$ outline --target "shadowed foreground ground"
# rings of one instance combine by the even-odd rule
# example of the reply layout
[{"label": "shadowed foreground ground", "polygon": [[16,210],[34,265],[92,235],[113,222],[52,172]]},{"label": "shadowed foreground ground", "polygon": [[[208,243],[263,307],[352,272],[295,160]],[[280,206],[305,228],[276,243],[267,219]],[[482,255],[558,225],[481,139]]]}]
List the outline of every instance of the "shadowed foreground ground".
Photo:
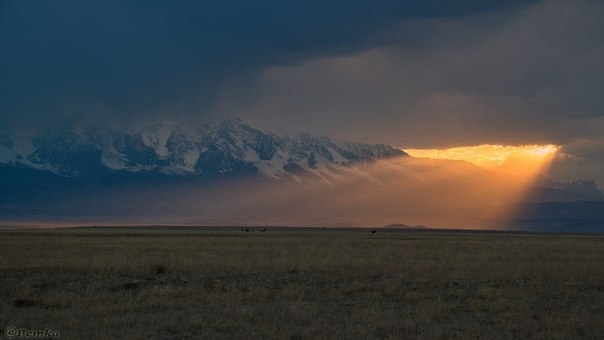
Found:
[{"label": "shadowed foreground ground", "polygon": [[453,338],[604,338],[604,236],[381,230],[374,234],[364,230],[300,229],[270,229],[266,232],[245,233],[239,229],[87,228],[83,229],[0,231],[0,327],[3,338],[8,327],[59,330],[62,338],[326,338]]}]

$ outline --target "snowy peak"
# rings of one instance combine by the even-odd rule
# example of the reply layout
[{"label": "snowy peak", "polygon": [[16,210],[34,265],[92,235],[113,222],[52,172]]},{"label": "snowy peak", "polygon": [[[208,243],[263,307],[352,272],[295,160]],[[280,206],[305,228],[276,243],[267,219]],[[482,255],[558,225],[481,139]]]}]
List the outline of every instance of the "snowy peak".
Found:
[{"label": "snowy peak", "polygon": [[182,134],[182,132],[175,123],[167,122],[163,122],[150,125],[136,133],[136,134],[141,140],[143,144],[155,150],[158,155],[164,157],[169,154],[168,145],[168,140],[175,134]]},{"label": "snowy peak", "polygon": [[205,126],[195,130],[185,129],[172,122],[161,122],[149,125],[132,133],[126,133],[98,125],[85,125],[73,122],[37,133],[31,139],[29,147],[18,148],[10,136],[0,135],[0,164],[25,166],[47,170],[66,176],[83,176],[87,174],[111,171],[126,172],[151,172],[184,175],[215,175],[227,173],[255,173],[263,176],[279,178],[284,177],[296,178],[302,172],[317,176],[323,180],[339,177],[337,173],[380,159],[407,156],[404,152],[386,145],[373,145],[350,142],[336,142],[327,137],[318,137],[305,133],[293,137],[281,136],[255,128],[240,118],[230,118],[216,124]]}]

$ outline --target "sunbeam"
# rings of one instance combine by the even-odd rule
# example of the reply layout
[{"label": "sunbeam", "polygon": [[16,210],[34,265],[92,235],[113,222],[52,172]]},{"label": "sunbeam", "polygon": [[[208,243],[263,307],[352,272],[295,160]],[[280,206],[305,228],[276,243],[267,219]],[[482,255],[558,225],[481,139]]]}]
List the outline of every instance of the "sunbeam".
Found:
[{"label": "sunbeam", "polygon": [[[483,202],[475,201],[482,204],[482,208],[490,206],[483,215],[494,221],[502,221],[507,219],[511,213],[510,207],[523,201],[527,194],[534,186],[536,181],[547,173],[555,155],[559,151],[559,146],[553,145],[530,145],[518,146],[490,145],[484,145],[443,149],[406,149],[405,151],[414,157],[420,158],[453,160],[464,161],[489,170],[489,174],[484,178],[475,178],[483,187],[479,194],[484,195]],[[461,197],[476,196],[462,188],[463,192],[456,193]]]}]

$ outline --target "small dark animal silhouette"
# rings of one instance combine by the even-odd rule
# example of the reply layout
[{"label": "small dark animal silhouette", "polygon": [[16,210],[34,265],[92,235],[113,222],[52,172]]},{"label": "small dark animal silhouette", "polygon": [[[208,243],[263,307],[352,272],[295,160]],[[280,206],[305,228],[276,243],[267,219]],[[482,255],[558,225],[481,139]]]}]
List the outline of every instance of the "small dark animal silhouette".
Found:
[{"label": "small dark animal silhouette", "polygon": [[371,233],[376,233],[377,231],[378,230],[375,229],[371,230]]}]

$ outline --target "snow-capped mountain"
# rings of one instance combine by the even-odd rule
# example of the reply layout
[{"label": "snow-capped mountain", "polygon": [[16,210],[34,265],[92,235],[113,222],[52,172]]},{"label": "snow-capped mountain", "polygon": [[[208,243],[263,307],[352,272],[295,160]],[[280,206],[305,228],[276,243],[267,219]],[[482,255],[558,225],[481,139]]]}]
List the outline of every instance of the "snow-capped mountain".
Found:
[{"label": "snow-capped mountain", "polygon": [[373,145],[350,142],[336,142],[327,137],[315,137],[307,133],[295,136],[279,135],[258,129],[238,118],[230,118],[216,124],[193,129],[170,122],[160,122],[129,133],[122,132],[100,125],[86,125],[79,122],[72,122],[61,127],[38,132],[30,138],[18,138],[5,135],[0,136],[0,164],[7,166],[13,165],[43,170],[70,177],[102,172],[133,173],[153,173],[210,176],[227,173],[252,172],[262,176],[278,178],[285,177],[300,179],[299,175],[313,174],[326,181],[365,163],[387,158],[407,156],[405,152],[386,145]]},{"label": "snow-capped mountain", "polygon": [[[219,123],[196,128],[163,121],[127,133],[101,125],[72,122],[29,135],[24,133],[0,134],[0,223],[14,221],[63,221],[117,223],[236,225],[254,223],[274,225],[312,225],[375,226],[400,221],[411,224],[441,227],[481,227],[488,226],[534,230],[602,230],[604,196],[593,181],[558,183],[544,180],[533,188],[522,188],[524,195],[520,206],[508,199],[517,195],[518,186],[499,174],[463,161],[414,158],[390,146],[334,141],[326,137],[315,137],[306,133],[293,136],[280,135],[258,129],[240,119],[228,119]],[[498,215],[502,206],[508,211],[517,211],[512,217],[503,219]],[[257,180],[262,177],[276,180]]]}]

